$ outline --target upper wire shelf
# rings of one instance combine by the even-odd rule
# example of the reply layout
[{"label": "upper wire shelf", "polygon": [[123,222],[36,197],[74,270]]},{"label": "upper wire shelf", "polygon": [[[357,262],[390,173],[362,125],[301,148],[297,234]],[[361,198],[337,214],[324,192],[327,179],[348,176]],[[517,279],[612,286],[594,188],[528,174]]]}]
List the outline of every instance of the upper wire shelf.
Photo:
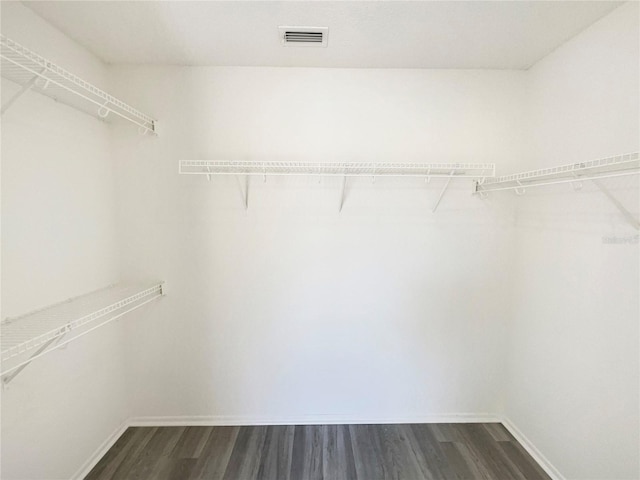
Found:
[{"label": "upper wire shelf", "polygon": [[640,173],[640,152],[634,152],[585,162],[580,162],[504,176],[488,178],[483,182],[476,182],[475,193],[481,194],[493,191],[514,190],[518,193],[524,193],[524,188],[563,183],[575,183],[584,180],[594,180],[613,177],[632,175]]},{"label": "upper wire shelf", "polygon": [[[1,375],[23,368],[33,360],[61,346],[138,308],[163,295],[163,282],[157,282],[150,284],[119,284],[78,297],[17,317],[4,319],[0,325],[0,356],[2,363]],[[62,336],[71,337],[62,342]],[[9,380],[20,371],[12,373]],[[9,381],[5,377],[5,385]]]},{"label": "upper wire shelf", "polygon": [[485,164],[467,163],[432,163],[428,164],[410,163],[376,163],[372,162],[358,163],[351,162],[331,163],[273,162],[241,162],[194,160],[181,160],[179,164],[179,174],[219,175],[275,175],[279,176],[300,175],[353,177],[363,176],[398,177],[444,177],[483,178],[495,175],[495,165],[489,163]]},{"label": "upper wire shelf", "polygon": [[[40,93],[92,115],[101,119],[106,119],[111,113],[138,126],[141,133],[147,133],[156,134],[156,120],[143,113],[75,75],[7,37],[0,35],[0,55],[2,59],[2,76],[7,79],[22,86],[22,90],[17,94],[16,98],[29,89],[34,89]],[[3,113],[9,105],[5,105],[2,109]],[[8,102],[13,104],[14,98]]]}]

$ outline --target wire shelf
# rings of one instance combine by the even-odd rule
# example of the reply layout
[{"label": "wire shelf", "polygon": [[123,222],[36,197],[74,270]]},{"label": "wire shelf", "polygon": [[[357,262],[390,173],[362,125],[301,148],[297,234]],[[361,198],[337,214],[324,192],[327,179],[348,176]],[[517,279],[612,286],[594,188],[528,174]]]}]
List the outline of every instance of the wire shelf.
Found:
[{"label": "wire shelf", "polygon": [[22,86],[24,90],[31,89],[56,100],[90,114],[98,118],[105,119],[112,113],[138,126],[141,132],[156,134],[156,121],[122,101],[116,98],[14,41],[0,34],[0,56],[2,60],[2,76],[7,79]]},{"label": "wire shelf", "polygon": [[163,295],[163,282],[150,284],[119,284],[78,297],[70,299],[64,302],[17,317],[4,319],[0,325],[0,357],[2,361],[2,376],[33,360],[32,354],[45,347],[63,336],[73,332],[83,334],[107,323]]},{"label": "wire shelf", "polygon": [[480,178],[495,176],[495,164],[457,163],[453,164],[443,163],[422,164],[416,163],[352,163],[348,162],[336,163],[268,162],[239,162],[195,160],[181,160],[179,164],[179,174],[209,175],[268,175],[287,176],[300,175],[354,177],[363,176],[398,177],[445,177]]},{"label": "wire shelf", "polygon": [[640,173],[640,152],[634,152],[590,161],[563,165],[555,167],[531,171],[510,175],[491,178],[486,178],[485,182],[477,182],[475,193],[505,190],[521,190],[525,188],[562,183],[571,183],[585,180],[632,175]]}]

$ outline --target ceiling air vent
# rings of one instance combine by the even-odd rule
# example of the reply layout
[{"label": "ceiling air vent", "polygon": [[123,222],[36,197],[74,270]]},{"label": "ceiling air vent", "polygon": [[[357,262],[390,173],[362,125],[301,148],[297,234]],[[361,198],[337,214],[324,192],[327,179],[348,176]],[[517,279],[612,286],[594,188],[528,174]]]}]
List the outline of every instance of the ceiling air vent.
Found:
[{"label": "ceiling air vent", "polygon": [[279,29],[282,46],[307,47],[326,47],[328,39],[328,27],[309,27],[281,26]]}]

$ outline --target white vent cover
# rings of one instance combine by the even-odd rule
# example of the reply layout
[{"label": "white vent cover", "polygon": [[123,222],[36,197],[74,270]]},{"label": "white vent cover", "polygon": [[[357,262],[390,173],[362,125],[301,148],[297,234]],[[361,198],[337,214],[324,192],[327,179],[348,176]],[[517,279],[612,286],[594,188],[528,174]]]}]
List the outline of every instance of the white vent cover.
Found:
[{"label": "white vent cover", "polygon": [[279,28],[280,38],[283,46],[294,47],[327,47],[328,37],[328,27],[289,26],[280,26]]}]

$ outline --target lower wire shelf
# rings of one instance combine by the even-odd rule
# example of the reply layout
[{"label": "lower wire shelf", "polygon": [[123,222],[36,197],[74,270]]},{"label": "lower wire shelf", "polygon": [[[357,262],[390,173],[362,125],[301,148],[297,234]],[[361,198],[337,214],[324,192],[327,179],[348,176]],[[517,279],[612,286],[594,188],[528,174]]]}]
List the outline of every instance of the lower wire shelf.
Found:
[{"label": "lower wire shelf", "polygon": [[84,295],[17,317],[4,319],[0,325],[0,374],[5,384],[12,380],[16,375],[32,361],[160,297],[164,294],[164,282],[152,282],[154,283],[118,284]]}]

